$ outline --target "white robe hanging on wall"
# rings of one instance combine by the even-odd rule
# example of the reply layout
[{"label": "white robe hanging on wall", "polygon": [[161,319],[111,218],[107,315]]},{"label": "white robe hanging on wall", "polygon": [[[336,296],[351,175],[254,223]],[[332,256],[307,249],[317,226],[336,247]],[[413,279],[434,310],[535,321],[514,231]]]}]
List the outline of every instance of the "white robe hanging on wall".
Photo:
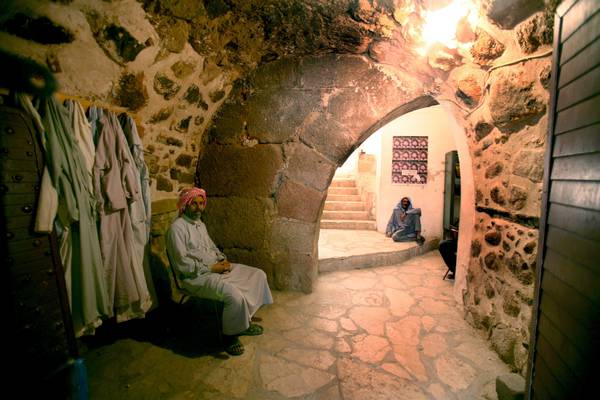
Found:
[{"label": "white robe hanging on wall", "polygon": [[152,304],[144,275],[142,261],[135,249],[135,240],[129,212],[130,203],[141,200],[139,183],[136,179],[134,165],[123,133],[113,112],[104,112],[99,119],[100,126],[94,168],[94,186],[99,203],[101,248],[104,262],[109,299],[113,302],[116,318],[119,323],[133,318],[143,317]]}]

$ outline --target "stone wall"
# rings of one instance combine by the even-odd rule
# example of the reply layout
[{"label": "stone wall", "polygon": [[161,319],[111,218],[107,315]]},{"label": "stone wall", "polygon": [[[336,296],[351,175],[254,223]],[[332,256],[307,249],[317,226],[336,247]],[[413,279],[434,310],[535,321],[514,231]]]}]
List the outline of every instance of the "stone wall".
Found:
[{"label": "stone wall", "polygon": [[377,162],[376,155],[360,152],[358,158],[356,172],[356,183],[363,203],[369,214],[369,218],[375,219],[376,215],[376,203],[377,199],[376,178]]},{"label": "stone wall", "polygon": [[522,374],[526,372],[531,314],[534,286],[547,122],[548,87],[550,68],[551,21],[541,11],[510,29],[502,29],[500,23],[488,25],[485,31],[480,30],[471,51],[474,62],[452,69],[447,82],[452,85],[455,101],[468,110],[465,115],[466,133],[472,159],[475,188],[475,207],[474,228],[469,250],[469,260],[466,270],[466,283],[461,292],[467,321],[487,332],[494,348],[505,362]]}]

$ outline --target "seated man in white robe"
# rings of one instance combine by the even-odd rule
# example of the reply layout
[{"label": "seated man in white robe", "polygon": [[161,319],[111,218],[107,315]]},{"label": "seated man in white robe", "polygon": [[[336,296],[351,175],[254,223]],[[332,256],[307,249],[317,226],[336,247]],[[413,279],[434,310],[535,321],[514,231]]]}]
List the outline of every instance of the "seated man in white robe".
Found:
[{"label": "seated man in white robe", "polygon": [[261,306],[273,302],[265,273],[260,269],[227,261],[226,256],[219,250],[211,239],[204,224],[201,220],[201,213],[205,210],[207,198],[205,191],[199,188],[190,188],[182,191],[178,205],[179,215],[172,224],[167,235],[167,250],[170,261],[184,290],[197,296],[222,301],[224,304],[222,322],[222,329],[225,336],[225,351],[232,355],[241,355],[245,349],[237,337],[241,335],[261,335],[264,329],[259,325],[251,323],[252,317]]}]

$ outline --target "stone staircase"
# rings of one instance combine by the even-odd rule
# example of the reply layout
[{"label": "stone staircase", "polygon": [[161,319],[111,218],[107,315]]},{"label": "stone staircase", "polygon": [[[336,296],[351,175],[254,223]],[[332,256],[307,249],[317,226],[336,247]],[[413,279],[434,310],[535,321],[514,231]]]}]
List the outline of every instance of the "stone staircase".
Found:
[{"label": "stone staircase", "polygon": [[330,185],[325,203],[324,209],[320,224],[321,229],[336,229],[359,230],[376,230],[376,221],[370,218],[364,203],[362,201],[354,179],[350,178],[335,178]]}]

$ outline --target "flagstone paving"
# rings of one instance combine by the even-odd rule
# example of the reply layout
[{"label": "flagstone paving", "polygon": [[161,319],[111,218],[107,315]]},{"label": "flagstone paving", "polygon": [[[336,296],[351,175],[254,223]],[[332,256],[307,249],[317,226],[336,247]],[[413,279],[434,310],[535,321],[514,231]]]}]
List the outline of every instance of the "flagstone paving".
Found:
[{"label": "flagstone paving", "polygon": [[256,313],[265,329],[264,335],[240,338],[247,350],[239,357],[230,357],[213,349],[195,353],[178,351],[171,338],[160,340],[141,340],[123,337],[101,346],[90,348],[84,355],[89,376],[90,398],[95,399],[305,399],[323,400],[428,399],[496,399],[495,377],[510,371],[479,333],[465,322],[452,294],[452,280],[441,280],[446,269],[438,253],[434,251],[394,266],[320,274],[313,293],[273,292],[275,303]]}]

